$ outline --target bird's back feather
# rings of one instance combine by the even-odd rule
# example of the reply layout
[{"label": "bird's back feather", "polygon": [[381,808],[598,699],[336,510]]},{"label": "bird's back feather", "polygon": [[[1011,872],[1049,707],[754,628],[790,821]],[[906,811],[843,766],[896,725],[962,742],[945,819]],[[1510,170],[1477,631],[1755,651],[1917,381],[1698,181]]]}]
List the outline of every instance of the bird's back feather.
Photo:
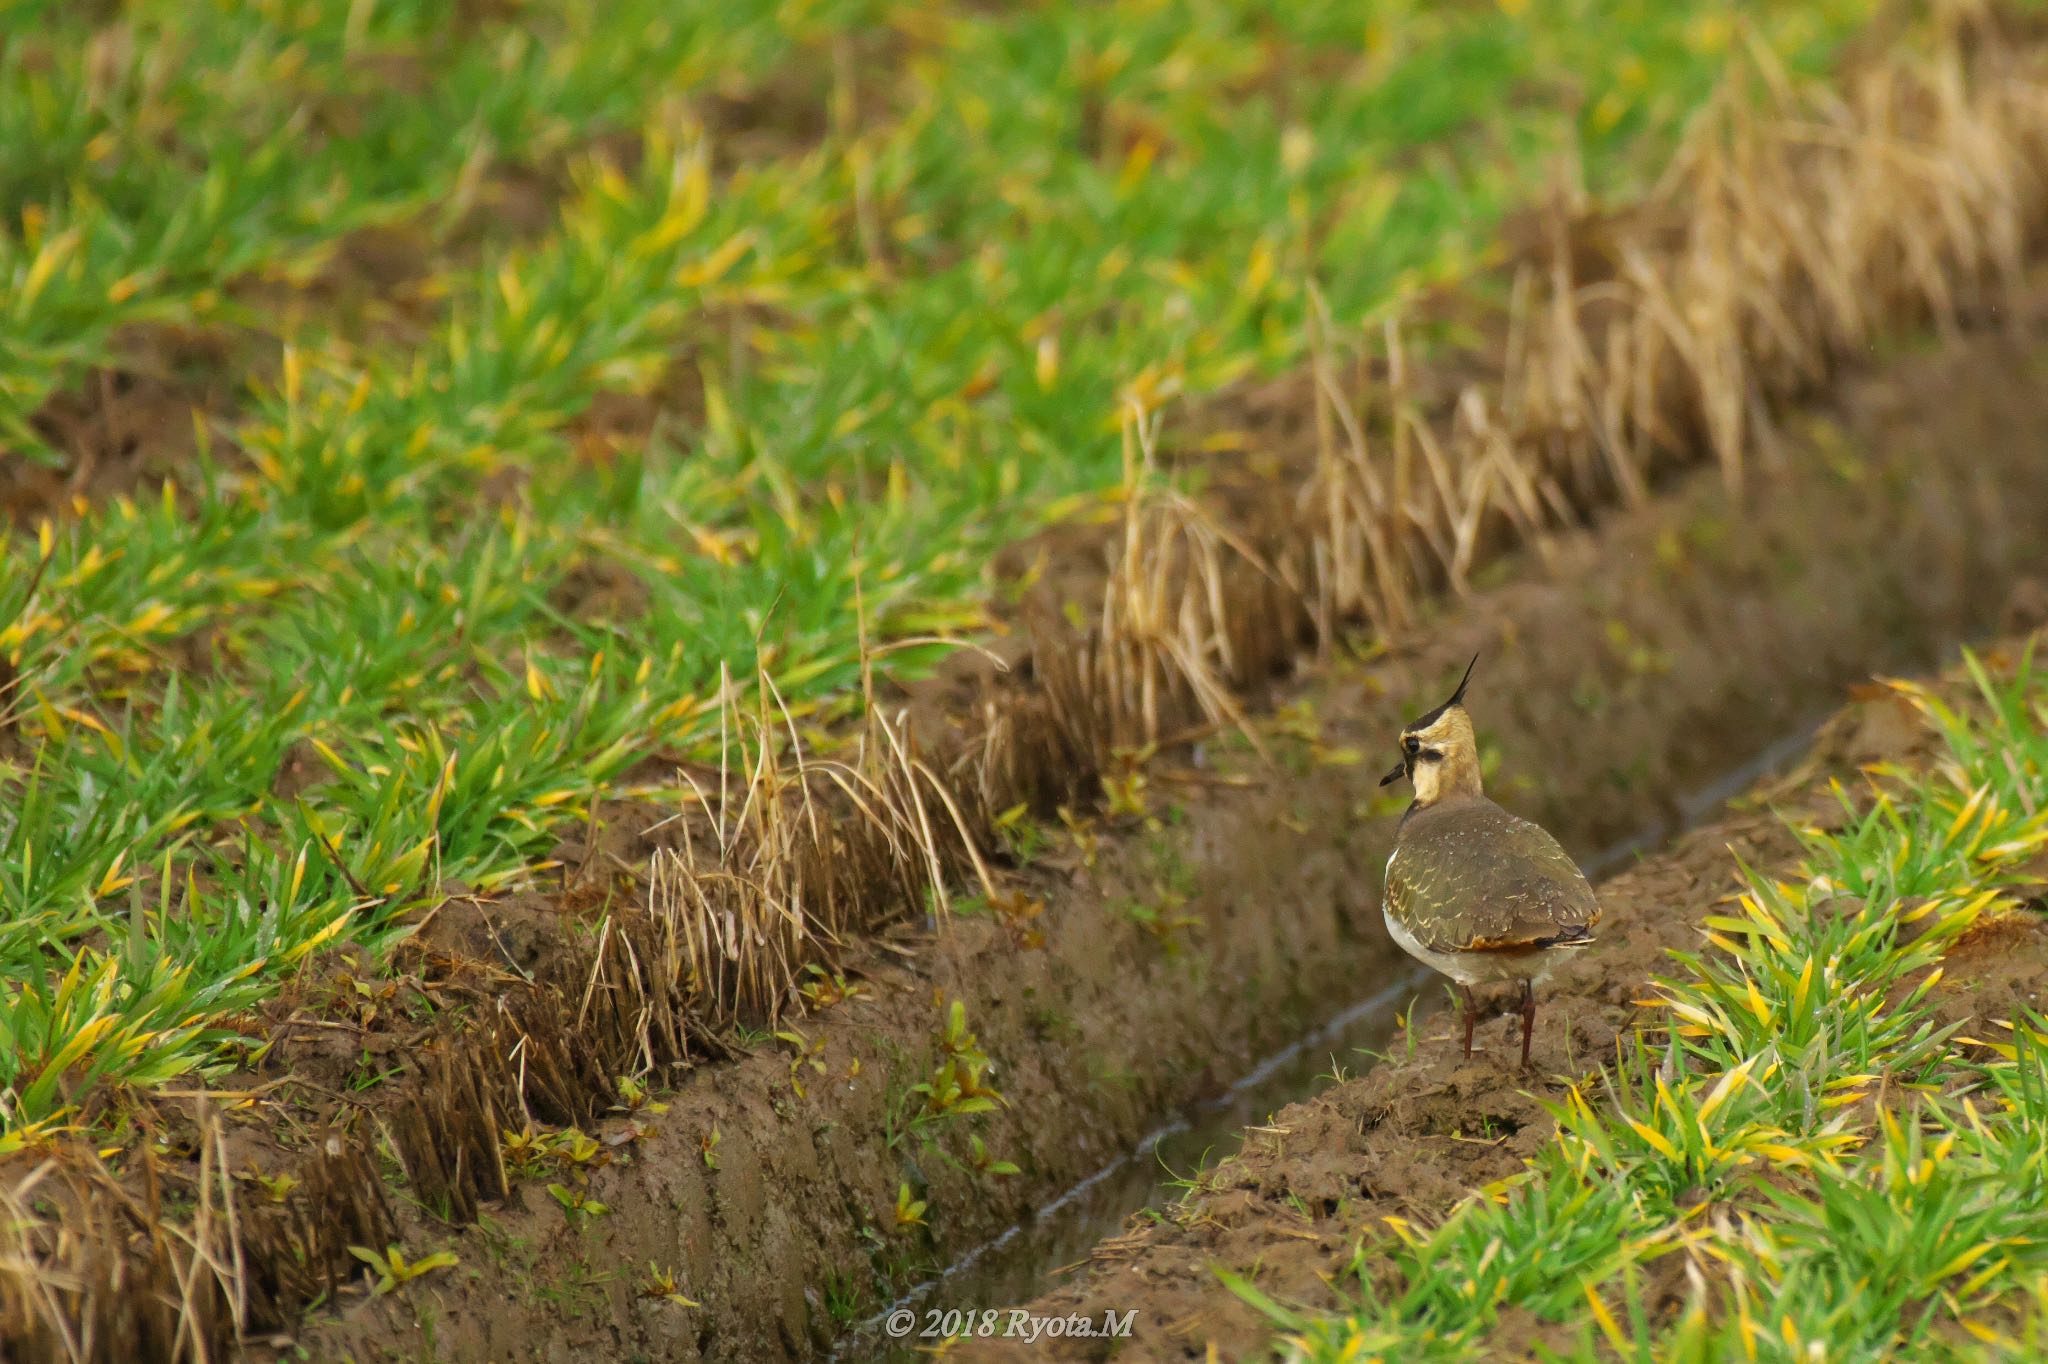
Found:
[{"label": "bird's back feather", "polygon": [[1386,912],[1420,942],[1435,952],[1521,952],[1588,944],[1601,910],[1583,874],[1554,838],[1538,825],[1515,816],[1483,797],[1416,809],[1403,821],[1386,874]]}]

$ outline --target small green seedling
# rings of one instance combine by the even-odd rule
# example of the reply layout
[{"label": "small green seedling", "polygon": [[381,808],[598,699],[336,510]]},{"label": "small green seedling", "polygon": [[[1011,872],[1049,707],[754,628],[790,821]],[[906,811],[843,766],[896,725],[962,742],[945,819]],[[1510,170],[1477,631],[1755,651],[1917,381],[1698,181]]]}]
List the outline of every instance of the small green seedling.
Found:
[{"label": "small green seedling", "polygon": [[650,1092],[644,1082],[630,1076],[620,1076],[617,1082],[621,1102],[615,1108],[632,1114],[643,1110],[658,1115],[668,1112],[669,1104],[652,1100]]},{"label": "small green seedling", "polygon": [[1014,946],[1022,950],[1038,950],[1045,946],[1045,936],[1033,924],[1045,911],[1044,900],[1026,894],[1021,890],[1008,890],[991,895],[989,902],[1003,924]]},{"label": "small green seedling", "polygon": [[588,1187],[579,1181],[574,1186],[561,1183],[550,1183],[547,1187],[548,1192],[572,1218],[576,1216],[595,1217],[607,1215],[611,1210],[608,1205],[589,1196]]},{"label": "small green seedling", "polygon": [[439,1269],[452,1267],[460,1263],[455,1253],[444,1250],[432,1253],[414,1261],[407,1261],[399,1244],[390,1244],[382,1254],[368,1247],[348,1246],[349,1253],[364,1263],[378,1276],[372,1288],[372,1296],[381,1296],[391,1292],[397,1287]]},{"label": "small green seedling", "polygon": [[1029,804],[1020,802],[1001,812],[992,822],[992,827],[1013,860],[1020,866],[1029,865],[1043,852],[1049,841],[1045,827],[1029,817]]},{"label": "small green seedling", "polygon": [[894,1224],[898,1234],[903,1234],[912,1227],[927,1226],[925,1215],[928,1208],[928,1202],[914,1197],[909,1185],[905,1182],[900,1184],[894,1212]]},{"label": "small green seedling", "polygon": [[993,1110],[1005,1102],[1000,1092],[984,1078],[993,1065],[980,1048],[977,1036],[967,1028],[964,1005],[958,1000],[951,1002],[939,1041],[942,1058],[930,1080],[911,1087],[913,1092],[925,1096],[924,1119],[952,1119]]},{"label": "small green seedling", "polygon": [[1057,812],[1073,843],[1075,854],[1083,868],[1092,870],[1096,865],[1100,849],[1100,836],[1093,820],[1062,805]]},{"label": "small green seedling", "polygon": [[606,1163],[608,1157],[603,1144],[578,1129],[571,1128],[557,1135],[553,1144],[552,1153],[556,1160],[571,1167],[599,1165]]},{"label": "small green seedling", "polygon": [[979,1135],[970,1135],[970,1166],[979,1173],[994,1177],[1005,1177],[1021,1174],[1021,1168],[1012,1161],[993,1158]]},{"label": "small green seedling", "polygon": [[799,987],[799,993],[813,1010],[821,1010],[840,1003],[863,997],[871,993],[866,986],[856,981],[851,982],[839,972],[830,972],[814,962],[806,968],[809,979]]},{"label": "small green seedling", "polygon": [[270,1176],[257,1174],[253,1177],[259,1185],[264,1188],[272,1202],[281,1204],[287,1201],[292,1191],[300,1185],[301,1181],[288,1172]]},{"label": "small green seedling", "polygon": [[529,1177],[539,1173],[552,1148],[553,1134],[537,1129],[529,1122],[516,1132],[509,1129],[501,1130],[501,1153],[508,1170],[516,1176]]},{"label": "small green seedling", "polygon": [[699,1308],[702,1304],[680,1293],[677,1277],[673,1270],[660,1268],[652,1260],[648,1264],[648,1274],[639,1287],[641,1297],[666,1301],[687,1308]]},{"label": "small green seedling", "polygon": [[1101,781],[1104,797],[1104,812],[1110,819],[1142,819],[1150,812],[1147,795],[1148,779],[1142,771],[1133,768],[1123,772],[1103,775]]},{"label": "small green seedling", "polygon": [[822,1056],[827,1040],[822,1036],[814,1041],[793,1028],[774,1032],[774,1037],[791,1047],[793,1052],[789,1068],[789,1084],[799,1098],[805,1097],[806,1092],[802,1084],[801,1073],[806,1067],[823,1076],[828,1071]]}]

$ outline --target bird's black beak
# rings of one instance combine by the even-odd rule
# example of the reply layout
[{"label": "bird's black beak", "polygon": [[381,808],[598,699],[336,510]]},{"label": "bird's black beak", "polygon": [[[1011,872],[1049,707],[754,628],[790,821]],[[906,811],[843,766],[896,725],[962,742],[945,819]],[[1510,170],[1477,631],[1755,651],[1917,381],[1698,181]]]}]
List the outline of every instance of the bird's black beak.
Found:
[{"label": "bird's black beak", "polygon": [[1404,758],[1382,777],[1378,784],[1383,787],[1390,784],[1403,777],[1409,775],[1409,766],[1407,760]]}]

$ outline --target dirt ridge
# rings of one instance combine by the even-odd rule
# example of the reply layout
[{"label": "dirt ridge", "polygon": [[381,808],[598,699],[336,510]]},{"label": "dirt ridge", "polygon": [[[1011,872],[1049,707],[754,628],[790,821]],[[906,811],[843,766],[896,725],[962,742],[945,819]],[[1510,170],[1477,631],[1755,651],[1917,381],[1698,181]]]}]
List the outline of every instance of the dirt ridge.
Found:
[{"label": "dirt ridge", "polygon": [[[590,1189],[617,1212],[591,1222],[568,1221],[531,1184],[452,1242],[477,1278],[422,1282],[411,1296],[358,1301],[302,1338],[315,1359],[417,1352],[434,1339],[466,1358],[497,1358],[544,1343],[543,1357],[758,1358],[821,1353],[841,1322],[903,1280],[970,1247],[1134,1141],[1157,1113],[1212,1089],[1277,1036],[1304,998],[1346,1002],[1388,962],[1374,899],[1388,821],[1372,819],[1373,752],[1479,646],[1488,652],[1474,705],[1511,778],[1502,799],[1556,827],[1580,853],[1637,827],[1648,800],[1721,771],[1729,746],[1799,724],[1813,699],[1885,667],[1923,662],[1957,631],[1996,626],[2000,602],[1983,587],[2043,566],[2026,528],[2048,515],[2048,441],[2027,386],[2008,379],[2040,363],[2034,351],[1997,339],[1900,365],[1851,394],[1844,423],[1815,422],[1788,468],[1737,502],[1710,476],[1553,548],[1550,566],[1478,596],[1433,632],[1370,664],[1336,663],[1273,698],[1317,718],[1317,742],[1274,741],[1285,773],[1267,776],[1245,755],[1184,753],[1163,765],[1151,789],[1183,807],[1179,823],[1104,837],[1095,871],[1052,865],[1024,872],[1027,891],[1046,900],[1044,951],[1021,949],[991,919],[961,919],[934,941],[912,934],[847,963],[874,993],[797,1026],[823,1046],[827,1076],[794,1099],[783,1049],[690,1072],[634,1160],[594,1172]],[[934,1158],[911,1162],[847,1134],[882,1124],[895,1064],[939,1026],[933,988],[963,1002],[1011,1105],[978,1128],[990,1151],[1024,1166],[1021,1178],[993,1183]],[[1192,873],[1185,913],[1196,920],[1177,955],[1130,919],[1126,897],[1149,894],[1176,858]],[[629,1268],[672,1264],[697,1310],[639,1296]],[[900,1181],[930,1203],[929,1228],[899,1239],[886,1226]],[[718,1170],[704,1166],[697,1145],[714,1124],[722,1134]],[[1983,462],[1940,461],[1940,450],[1982,443]],[[1594,710],[1560,722],[1559,699],[1575,695]],[[573,1319],[554,1305],[580,1273]],[[1362,760],[1317,765],[1313,755],[1349,749]],[[450,1235],[411,1218],[409,1238]],[[1065,1014],[1076,1030],[1047,1027],[1047,1008]],[[962,1160],[961,1128],[945,1148]]]}]

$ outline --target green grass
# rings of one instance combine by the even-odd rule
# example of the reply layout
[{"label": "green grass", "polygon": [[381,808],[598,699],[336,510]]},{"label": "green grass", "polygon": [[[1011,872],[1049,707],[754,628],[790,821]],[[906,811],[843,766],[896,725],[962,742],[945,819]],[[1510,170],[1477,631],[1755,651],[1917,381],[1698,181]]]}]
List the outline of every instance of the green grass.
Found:
[{"label": "green grass", "polygon": [[[142,1],[128,7],[137,42],[107,50],[66,20],[0,56],[1,145],[42,149],[4,163],[25,209],[0,232],[11,319],[0,353],[0,436],[20,440],[32,404],[106,357],[125,324],[204,321],[238,305],[257,329],[293,335],[275,372],[164,495],[111,500],[9,545],[0,569],[0,652],[22,677],[6,701],[19,742],[0,775],[0,1025],[9,1031],[6,1131],[75,1119],[85,1079],[140,1083],[233,1058],[229,1020],[331,940],[380,942],[449,877],[489,890],[530,875],[557,822],[587,809],[637,757],[703,741],[724,673],[765,666],[799,715],[846,706],[858,670],[857,593],[881,637],[972,629],[991,547],[1117,488],[1119,413],[1209,393],[1301,358],[1310,280],[1347,325],[1488,260],[1503,215],[1537,198],[1568,149],[1596,188],[1625,194],[1654,169],[1748,27],[1797,71],[1819,70],[1872,6],[1536,0],[1515,4],[1267,7],[1222,0],[982,9],[791,3],[710,9],[687,31],[656,0],[553,6],[538,38],[508,20],[461,26],[442,5]],[[641,128],[637,165],[581,157],[554,230],[437,267],[438,314],[418,346],[382,350],[341,317],[288,326],[231,300],[239,277],[306,274],[354,226],[441,214],[479,155],[537,158],[620,121]],[[775,73],[832,61],[845,56],[815,138],[725,171],[689,97],[707,87],[776,100]],[[690,420],[617,444],[578,428],[592,394],[681,389]],[[629,619],[585,618],[568,589],[589,573],[630,577],[646,601]],[[288,756],[323,767],[326,780],[287,798],[275,781]],[[394,66],[428,72],[425,99],[378,75]]]},{"label": "green grass", "polygon": [[0,281],[6,281],[7,325],[0,341],[0,437],[31,458],[51,458],[26,421],[44,398],[88,365],[107,362],[117,329],[138,324],[262,323],[230,290],[247,278],[303,279],[319,268],[349,231],[423,215],[445,231],[474,199],[475,180],[493,163],[546,157],[605,127],[636,122],[662,98],[718,80],[736,84],[771,67],[807,30],[777,25],[772,4],[721,6],[714,20],[650,0],[536,6],[517,22],[463,23],[456,5],[407,0],[352,5],[324,0],[140,0],[122,7],[122,23],[89,30],[68,7],[53,7],[0,50],[0,201],[20,206],[18,220],[0,226]]},{"label": "green grass", "polygon": [[[1795,884],[1751,872],[1737,912],[1707,920],[1712,952],[1676,955],[1677,972],[1657,985],[1673,1026],[1625,1046],[1621,1062],[1558,1107],[1559,1135],[1524,1174],[1482,1191],[1427,1231],[1393,1219],[1399,1284],[1378,1294],[1361,1278],[1353,1311],[1315,1320],[1266,1304],[1290,1325],[1283,1352],[1313,1360],[1479,1358],[1508,1303],[1561,1326],[1570,1358],[1839,1360],[2023,1355],[2022,1339],[2039,1340],[2048,1263],[2048,1023],[2029,1013],[1982,1039],[1935,1027],[1927,1002],[1945,948],[1986,915],[2014,911],[2006,889],[2048,842],[2048,679],[2029,655],[1997,682],[1968,660],[1981,697],[1961,709],[1925,687],[1907,692],[1944,733],[1947,752],[1931,772],[1886,769],[1868,814],[1833,832],[1801,830],[1808,857]],[[1660,1260],[1686,1264],[1682,1311],[1656,1318],[1644,1285]]]}]

